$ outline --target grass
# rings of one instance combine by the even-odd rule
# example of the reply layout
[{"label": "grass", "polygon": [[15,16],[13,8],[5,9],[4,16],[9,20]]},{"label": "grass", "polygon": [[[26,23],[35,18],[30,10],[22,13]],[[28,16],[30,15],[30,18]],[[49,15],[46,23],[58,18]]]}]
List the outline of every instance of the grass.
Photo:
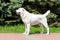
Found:
[{"label": "grass", "polygon": [[[17,25],[8,25],[0,26],[0,33],[23,33],[25,29],[24,30],[24,25],[23,24],[19,24]],[[35,27],[33,26],[32,25],[30,33],[40,33],[41,32],[41,28],[36,26]],[[54,28],[56,27],[49,27],[50,29],[50,33],[60,33],[60,27]],[[46,33],[46,29],[44,29],[44,33]]]}]

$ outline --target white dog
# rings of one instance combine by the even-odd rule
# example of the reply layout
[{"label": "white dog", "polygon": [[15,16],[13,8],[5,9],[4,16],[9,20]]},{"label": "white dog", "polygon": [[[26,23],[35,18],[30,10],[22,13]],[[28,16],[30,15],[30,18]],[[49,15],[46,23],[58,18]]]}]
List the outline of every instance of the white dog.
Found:
[{"label": "white dog", "polygon": [[16,10],[16,13],[20,15],[21,16],[23,23],[24,21],[25,26],[25,30],[24,34],[27,35],[29,34],[30,30],[30,25],[38,25],[36,24],[41,25],[42,29],[42,34],[43,32],[44,25],[47,30],[47,34],[49,34],[49,29],[46,16],[50,13],[50,10],[49,10],[44,14],[42,15],[38,14],[34,14],[30,13],[23,8],[20,8]]}]

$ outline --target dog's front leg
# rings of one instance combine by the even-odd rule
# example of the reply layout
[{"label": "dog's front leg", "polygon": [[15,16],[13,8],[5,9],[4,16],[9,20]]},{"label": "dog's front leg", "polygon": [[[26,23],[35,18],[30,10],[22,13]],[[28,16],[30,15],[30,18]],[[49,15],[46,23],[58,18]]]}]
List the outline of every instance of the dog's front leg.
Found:
[{"label": "dog's front leg", "polygon": [[25,35],[27,32],[27,27],[25,23],[25,32],[23,34]]},{"label": "dog's front leg", "polygon": [[26,35],[29,35],[30,29],[30,23],[26,24]]}]

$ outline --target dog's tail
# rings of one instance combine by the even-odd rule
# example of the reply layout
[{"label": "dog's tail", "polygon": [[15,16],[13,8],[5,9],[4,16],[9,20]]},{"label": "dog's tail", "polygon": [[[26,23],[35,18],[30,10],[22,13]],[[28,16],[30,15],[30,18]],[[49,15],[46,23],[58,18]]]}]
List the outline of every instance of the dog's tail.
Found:
[{"label": "dog's tail", "polygon": [[42,15],[47,16],[50,12],[50,10],[49,10],[44,14]]}]

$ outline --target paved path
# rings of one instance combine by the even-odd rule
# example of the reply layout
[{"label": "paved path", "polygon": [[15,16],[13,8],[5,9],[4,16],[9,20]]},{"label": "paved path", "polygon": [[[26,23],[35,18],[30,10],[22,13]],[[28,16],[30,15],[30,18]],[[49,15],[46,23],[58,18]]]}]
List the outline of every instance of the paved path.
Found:
[{"label": "paved path", "polygon": [[0,40],[60,40],[60,33],[53,33],[49,35],[43,34],[33,34],[26,36],[27,35],[23,35],[16,33],[0,33]]},{"label": "paved path", "polygon": [[12,33],[0,33],[0,40],[28,40],[20,34]]}]

